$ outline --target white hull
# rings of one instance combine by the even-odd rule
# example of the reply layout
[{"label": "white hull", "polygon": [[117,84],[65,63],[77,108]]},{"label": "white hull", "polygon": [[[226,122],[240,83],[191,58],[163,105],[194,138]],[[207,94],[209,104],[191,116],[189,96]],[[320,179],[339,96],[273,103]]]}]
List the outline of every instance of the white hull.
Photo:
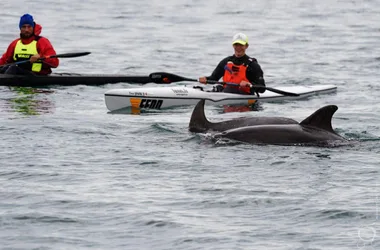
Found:
[{"label": "white hull", "polygon": [[113,111],[126,108],[151,109],[160,109],[186,105],[195,105],[201,99],[206,99],[206,104],[223,105],[250,105],[254,103],[258,100],[261,102],[266,102],[288,100],[295,100],[318,94],[335,92],[337,87],[333,85],[316,85],[312,86],[286,86],[274,87],[277,89],[293,93],[299,94],[299,96],[286,96],[268,91],[262,94],[258,97],[255,95],[243,95],[218,92],[209,92],[203,91],[197,88],[183,86],[165,87],[138,88],[124,89],[113,89],[105,92],[105,102],[108,110]]}]

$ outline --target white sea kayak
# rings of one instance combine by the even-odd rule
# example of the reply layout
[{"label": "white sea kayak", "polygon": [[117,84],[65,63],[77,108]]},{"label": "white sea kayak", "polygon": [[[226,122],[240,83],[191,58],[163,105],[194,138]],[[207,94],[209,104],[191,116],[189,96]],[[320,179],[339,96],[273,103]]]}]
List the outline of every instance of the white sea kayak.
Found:
[{"label": "white sea kayak", "polygon": [[162,87],[133,88],[127,89],[112,89],[105,92],[105,102],[109,111],[114,111],[126,108],[149,109],[160,109],[186,105],[194,105],[201,99],[206,99],[206,104],[223,105],[251,105],[257,101],[265,102],[302,99],[314,95],[336,92],[337,87],[333,85],[314,85],[312,86],[277,86],[276,89],[297,94],[299,96],[292,96],[275,93],[268,90],[258,96],[254,95],[244,95],[228,93],[203,91],[205,90],[196,86],[184,86]]}]

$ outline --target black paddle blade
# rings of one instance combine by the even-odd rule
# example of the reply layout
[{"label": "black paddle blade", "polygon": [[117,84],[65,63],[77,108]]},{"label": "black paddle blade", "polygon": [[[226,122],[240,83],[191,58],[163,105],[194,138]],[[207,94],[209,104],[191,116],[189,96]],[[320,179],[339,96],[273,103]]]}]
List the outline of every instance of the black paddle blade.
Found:
[{"label": "black paddle blade", "polygon": [[85,56],[90,54],[92,52],[79,52],[75,53],[75,52],[73,53],[68,53],[53,55],[46,57],[47,58],[69,58]]},{"label": "black paddle blade", "polygon": [[157,72],[149,74],[149,77],[153,83],[160,83],[169,84],[174,82],[187,81],[196,81],[198,80],[186,78],[181,76],[169,73],[163,72]]}]

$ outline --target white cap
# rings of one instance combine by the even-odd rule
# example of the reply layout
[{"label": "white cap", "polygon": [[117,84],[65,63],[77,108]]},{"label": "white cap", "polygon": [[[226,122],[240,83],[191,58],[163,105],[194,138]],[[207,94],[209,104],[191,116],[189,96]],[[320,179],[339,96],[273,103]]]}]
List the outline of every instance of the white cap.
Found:
[{"label": "white cap", "polygon": [[239,44],[244,45],[248,44],[248,38],[245,34],[241,33],[238,33],[234,35],[232,40],[232,44],[238,43]]}]

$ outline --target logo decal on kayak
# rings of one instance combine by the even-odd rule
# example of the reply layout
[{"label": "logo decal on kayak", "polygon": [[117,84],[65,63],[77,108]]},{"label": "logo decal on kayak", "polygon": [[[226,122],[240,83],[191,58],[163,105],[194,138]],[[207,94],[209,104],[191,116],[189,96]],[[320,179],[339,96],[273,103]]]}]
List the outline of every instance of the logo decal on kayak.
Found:
[{"label": "logo decal on kayak", "polygon": [[187,96],[188,94],[188,90],[186,89],[170,89],[178,96]]},{"label": "logo decal on kayak", "polygon": [[160,109],[162,105],[163,101],[164,100],[156,99],[146,99],[134,98],[130,98],[130,101],[132,108],[136,108],[153,109]]},{"label": "logo decal on kayak", "polygon": [[149,95],[145,92],[129,92],[129,95],[136,96],[146,96]]}]

